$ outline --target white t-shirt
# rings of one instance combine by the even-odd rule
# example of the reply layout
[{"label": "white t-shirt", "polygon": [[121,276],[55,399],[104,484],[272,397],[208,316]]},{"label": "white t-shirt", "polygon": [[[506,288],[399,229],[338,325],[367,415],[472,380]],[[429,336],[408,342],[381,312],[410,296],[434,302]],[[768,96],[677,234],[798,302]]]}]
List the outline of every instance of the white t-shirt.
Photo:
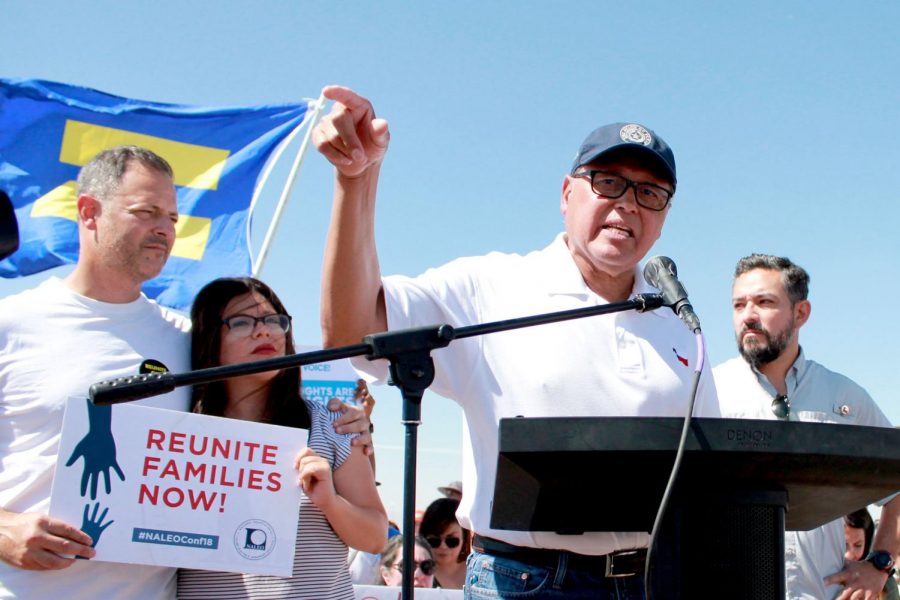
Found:
[{"label": "white t-shirt", "polygon": [[[69,459],[57,456],[64,408],[69,397],[87,398],[90,384],[103,380],[136,374],[144,359],[159,360],[173,372],[189,371],[189,320],[143,297],[127,304],[113,304],[96,301],[74,293],[59,278],[51,278],[35,288],[0,300],[0,506],[14,512],[47,512],[56,461]],[[69,568],[50,571],[21,570],[0,562],[0,598],[26,598],[43,599],[64,595],[68,600],[127,599],[161,599],[174,597],[174,569],[79,560]],[[190,391],[182,387],[174,392],[141,401],[143,405],[187,411]],[[97,500],[102,502],[103,484],[99,486]],[[110,482],[114,488],[119,479],[112,473]],[[82,460],[72,467],[81,468]]]},{"label": "white t-shirt", "polygon": [[[890,422],[863,388],[848,378],[805,358],[802,351],[786,376],[787,395],[790,400],[790,419],[798,421],[869,426],[891,427]],[[823,578],[843,570],[845,546],[843,519],[839,519],[809,531],[785,531],[785,565],[787,596],[788,600],[819,600],[836,597],[842,590],[840,585],[824,586]],[[723,417],[769,420],[777,419],[770,406],[777,392],[764,375],[756,371],[740,356],[716,366],[713,372],[720,399],[720,405]]]},{"label": "white t-shirt", "polygon": [[[623,312],[462,339],[432,353],[437,371],[432,390],[461,404],[469,428],[463,442],[464,494],[458,515],[461,524],[477,533],[520,546],[563,549],[584,554],[603,555],[621,549],[646,547],[649,535],[637,532],[560,535],[554,533],[493,530],[489,526],[496,471],[499,419],[509,417],[592,416],[685,416],[696,360],[696,338],[669,308],[646,313]],[[387,277],[383,282],[390,330],[443,323],[462,326],[608,303],[587,287],[561,234],[546,249],[523,256],[494,253],[481,257],[459,259],[415,278]],[[719,417],[714,384],[709,373],[703,372],[694,415]],[[386,360],[375,363],[357,359],[353,365],[382,381],[387,375]],[[634,293],[652,292],[636,271]]]}]

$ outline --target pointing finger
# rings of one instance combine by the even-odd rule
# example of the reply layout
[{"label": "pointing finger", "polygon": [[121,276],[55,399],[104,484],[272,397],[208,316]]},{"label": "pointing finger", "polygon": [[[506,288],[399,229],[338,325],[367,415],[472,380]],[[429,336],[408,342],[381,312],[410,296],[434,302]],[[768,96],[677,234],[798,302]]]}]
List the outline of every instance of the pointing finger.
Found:
[{"label": "pointing finger", "polygon": [[360,161],[365,158],[364,143],[371,137],[370,133],[372,116],[370,112],[355,113],[345,106],[340,104],[335,104],[329,117],[329,122],[336,134],[331,136],[331,143],[340,149],[345,148],[346,152],[353,161]]},{"label": "pointing finger", "polygon": [[347,87],[338,85],[329,85],[322,89],[322,94],[327,98],[343,105],[353,112],[370,112],[374,118],[374,111],[370,102],[365,98]]}]

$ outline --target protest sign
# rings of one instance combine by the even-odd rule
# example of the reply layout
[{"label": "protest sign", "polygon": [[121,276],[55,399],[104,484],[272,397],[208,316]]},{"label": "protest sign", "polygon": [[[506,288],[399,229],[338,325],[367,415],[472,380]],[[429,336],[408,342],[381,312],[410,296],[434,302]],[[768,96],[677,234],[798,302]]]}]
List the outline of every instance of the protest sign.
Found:
[{"label": "protest sign", "polygon": [[132,405],[96,406],[82,398],[71,398],[67,404],[49,514],[79,526],[95,540],[96,560],[231,571],[288,576],[292,571],[300,495],[292,460],[307,443],[307,430]]},{"label": "protest sign", "polygon": [[[376,586],[370,585],[354,585],[355,600],[400,600],[401,596],[401,588],[397,587]],[[463,596],[462,590],[454,589],[428,588],[414,588],[414,595],[417,600],[462,600]]]},{"label": "protest sign", "polygon": [[[345,402],[355,403],[354,395],[357,385],[358,375],[352,366],[349,359],[342,359],[333,361],[303,366],[301,372],[302,386],[302,394],[305,400],[326,403],[331,397],[336,397]],[[296,347],[298,352],[307,352],[319,349],[313,346],[305,345]]]}]

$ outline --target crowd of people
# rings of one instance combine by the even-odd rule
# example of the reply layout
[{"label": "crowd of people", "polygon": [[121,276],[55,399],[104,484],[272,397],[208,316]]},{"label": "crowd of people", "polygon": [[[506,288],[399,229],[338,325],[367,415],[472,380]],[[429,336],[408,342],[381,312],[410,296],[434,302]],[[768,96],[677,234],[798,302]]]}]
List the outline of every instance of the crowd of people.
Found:
[{"label": "crowd of people", "polygon": [[[427,507],[416,532],[400,532],[389,524],[375,485],[370,425],[371,395],[361,386],[361,407],[331,403],[326,407],[302,399],[297,369],[260,373],[175,391],[144,403],[171,409],[305,429],[309,440],[295,464],[302,493],[292,576],[279,577],[91,561],[94,540],[78,526],[47,516],[52,474],[58,458],[62,405],[96,381],[131,374],[146,357],[158,357],[175,372],[281,356],[293,352],[291,317],[274,291],[258,279],[243,277],[216,279],[198,293],[189,320],[155,304],[141,294],[140,285],[159,273],[171,250],[178,216],[172,170],[163,158],[139,147],[120,147],[99,153],[79,173],[77,207],[81,255],[72,274],[0,302],[0,597],[47,598],[64,591],[70,598],[353,598],[353,582],[397,585],[406,566],[399,552],[403,535],[415,536],[415,585],[464,590],[465,598],[645,598],[643,568],[649,536],[642,531],[590,532],[577,535],[497,529],[491,526],[500,418],[522,416],[685,416],[693,379],[694,335],[670,309],[633,312],[465,339],[433,355],[436,373],[432,389],[461,405],[467,425],[463,478]],[[589,132],[562,182],[559,204],[565,229],[546,247],[524,255],[500,254],[459,259],[415,277],[382,276],[376,246],[374,220],[379,172],[389,147],[389,128],[366,99],[346,87],[330,86],[323,92],[335,105],[312,133],[316,146],[335,169],[334,205],[326,243],[322,280],[321,325],[325,347],[358,343],[363,336],[382,331],[444,323],[459,326],[622,301],[653,290],[639,274],[639,265],[661,234],[677,187],[675,153],[656,132],[637,123],[615,123]],[[786,258],[753,253],[738,262],[732,281],[733,322],[739,356],[700,374],[693,414],[890,427],[888,420],[861,386],[805,356],[798,334],[810,319],[809,274]],[[788,598],[872,598],[886,590],[900,546],[900,499],[884,498],[878,527],[866,525],[862,549],[849,542],[857,521],[834,521],[808,532],[785,533]],[[359,361],[354,364],[371,382],[387,381],[386,363]],[[109,488],[111,464],[95,472]]]}]

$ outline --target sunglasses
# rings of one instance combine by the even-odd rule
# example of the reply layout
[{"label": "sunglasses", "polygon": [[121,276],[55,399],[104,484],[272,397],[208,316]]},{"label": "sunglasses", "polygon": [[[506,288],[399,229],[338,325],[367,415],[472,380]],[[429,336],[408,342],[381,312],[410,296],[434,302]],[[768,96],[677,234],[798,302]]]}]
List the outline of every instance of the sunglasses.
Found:
[{"label": "sunglasses", "polygon": [[[433,574],[435,570],[435,563],[432,559],[427,559],[420,562],[415,562],[416,568],[421,571],[424,575],[429,576]],[[403,571],[403,563],[397,563],[392,566],[402,573]]]},{"label": "sunglasses", "polygon": [[778,394],[773,400],[771,406],[773,412],[778,419],[784,420],[788,420],[790,416],[790,401],[787,396]]},{"label": "sunglasses", "polygon": [[432,548],[436,549],[440,547],[442,540],[448,548],[453,549],[460,545],[461,539],[454,536],[448,536],[443,538],[439,536],[431,535],[433,536],[426,536],[425,539]]}]

